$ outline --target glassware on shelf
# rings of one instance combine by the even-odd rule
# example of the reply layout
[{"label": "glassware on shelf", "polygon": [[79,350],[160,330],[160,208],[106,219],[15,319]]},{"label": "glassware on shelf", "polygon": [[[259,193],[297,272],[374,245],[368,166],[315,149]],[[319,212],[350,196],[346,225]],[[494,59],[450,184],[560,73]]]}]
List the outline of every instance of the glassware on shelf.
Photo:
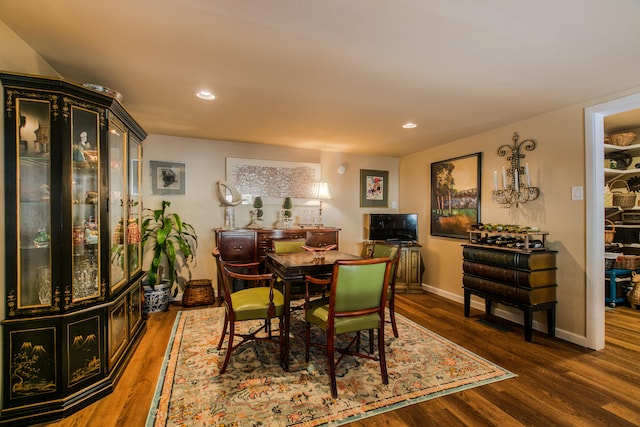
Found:
[{"label": "glassware on shelf", "polygon": [[95,257],[91,257],[82,261],[74,272],[73,283],[73,296],[74,300],[84,298],[91,297],[97,295],[99,290],[98,281],[98,274],[97,261]]},{"label": "glassware on shelf", "polygon": [[40,304],[45,305],[51,305],[51,274],[49,266],[38,266],[36,272],[36,277],[38,285],[38,297]]},{"label": "glassware on shelf", "polygon": [[33,240],[33,242],[34,246],[40,248],[44,248],[49,246],[49,241],[50,237],[48,233],[46,232],[45,228],[39,228],[39,229],[36,235]]}]

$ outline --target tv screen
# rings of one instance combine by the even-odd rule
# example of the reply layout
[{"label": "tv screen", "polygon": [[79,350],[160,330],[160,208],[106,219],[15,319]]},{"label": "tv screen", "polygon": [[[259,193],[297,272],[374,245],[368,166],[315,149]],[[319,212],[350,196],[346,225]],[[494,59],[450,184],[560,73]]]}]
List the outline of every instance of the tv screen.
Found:
[{"label": "tv screen", "polygon": [[407,242],[417,242],[418,238],[418,218],[417,214],[369,214],[365,224],[368,228],[368,240]]}]

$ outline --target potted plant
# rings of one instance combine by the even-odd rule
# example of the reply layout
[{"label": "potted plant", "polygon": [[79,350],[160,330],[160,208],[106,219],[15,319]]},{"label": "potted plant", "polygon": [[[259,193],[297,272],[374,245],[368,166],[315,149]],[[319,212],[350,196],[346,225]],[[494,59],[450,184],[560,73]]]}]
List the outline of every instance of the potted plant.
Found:
[{"label": "potted plant", "polygon": [[[162,207],[156,210],[146,209],[141,226],[142,244],[145,254],[151,253],[151,263],[145,283],[145,311],[149,313],[159,311],[166,310],[173,287],[185,271],[188,275],[188,281],[191,277],[190,263],[194,258],[197,247],[197,238],[194,228],[189,224],[183,221],[177,213],[168,213],[167,209],[171,203],[167,201],[162,201]],[[177,294],[178,287],[176,287],[173,296]]]}]

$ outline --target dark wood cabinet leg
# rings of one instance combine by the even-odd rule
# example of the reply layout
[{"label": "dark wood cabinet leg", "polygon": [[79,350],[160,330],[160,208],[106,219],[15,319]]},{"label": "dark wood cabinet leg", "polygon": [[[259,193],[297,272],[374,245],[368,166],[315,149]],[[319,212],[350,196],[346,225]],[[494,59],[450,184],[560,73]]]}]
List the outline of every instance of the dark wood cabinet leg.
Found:
[{"label": "dark wood cabinet leg", "polygon": [[528,343],[532,341],[532,332],[533,314],[533,310],[530,309],[532,308],[525,308],[524,311],[524,321],[525,335],[525,339]]},{"label": "dark wood cabinet leg", "polygon": [[464,315],[465,317],[469,317],[470,315],[470,293],[469,291],[465,289],[464,292]]},{"label": "dark wood cabinet leg", "polygon": [[555,324],[556,312],[556,308],[555,303],[551,308],[547,309],[548,334],[549,336],[554,337],[555,337]]}]

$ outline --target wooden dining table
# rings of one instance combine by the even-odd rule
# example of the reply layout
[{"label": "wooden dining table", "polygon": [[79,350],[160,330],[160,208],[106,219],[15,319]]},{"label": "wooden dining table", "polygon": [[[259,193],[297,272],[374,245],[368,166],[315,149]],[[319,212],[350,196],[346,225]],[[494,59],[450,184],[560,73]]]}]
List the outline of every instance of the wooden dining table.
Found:
[{"label": "wooden dining table", "polygon": [[324,258],[317,258],[311,251],[291,253],[267,253],[265,260],[265,266],[273,273],[283,281],[284,298],[285,306],[283,340],[283,367],[285,371],[289,371],[290,336],[291,310],[290,304],[291,300],[291,286],[292,282],[304,280],[305,275],[311,275],[317,277],[330,277],[333,270],[333,265],[336,260],[352,260],[361,259],[361,256],[351,254],[334,250],[324,251]]}]

